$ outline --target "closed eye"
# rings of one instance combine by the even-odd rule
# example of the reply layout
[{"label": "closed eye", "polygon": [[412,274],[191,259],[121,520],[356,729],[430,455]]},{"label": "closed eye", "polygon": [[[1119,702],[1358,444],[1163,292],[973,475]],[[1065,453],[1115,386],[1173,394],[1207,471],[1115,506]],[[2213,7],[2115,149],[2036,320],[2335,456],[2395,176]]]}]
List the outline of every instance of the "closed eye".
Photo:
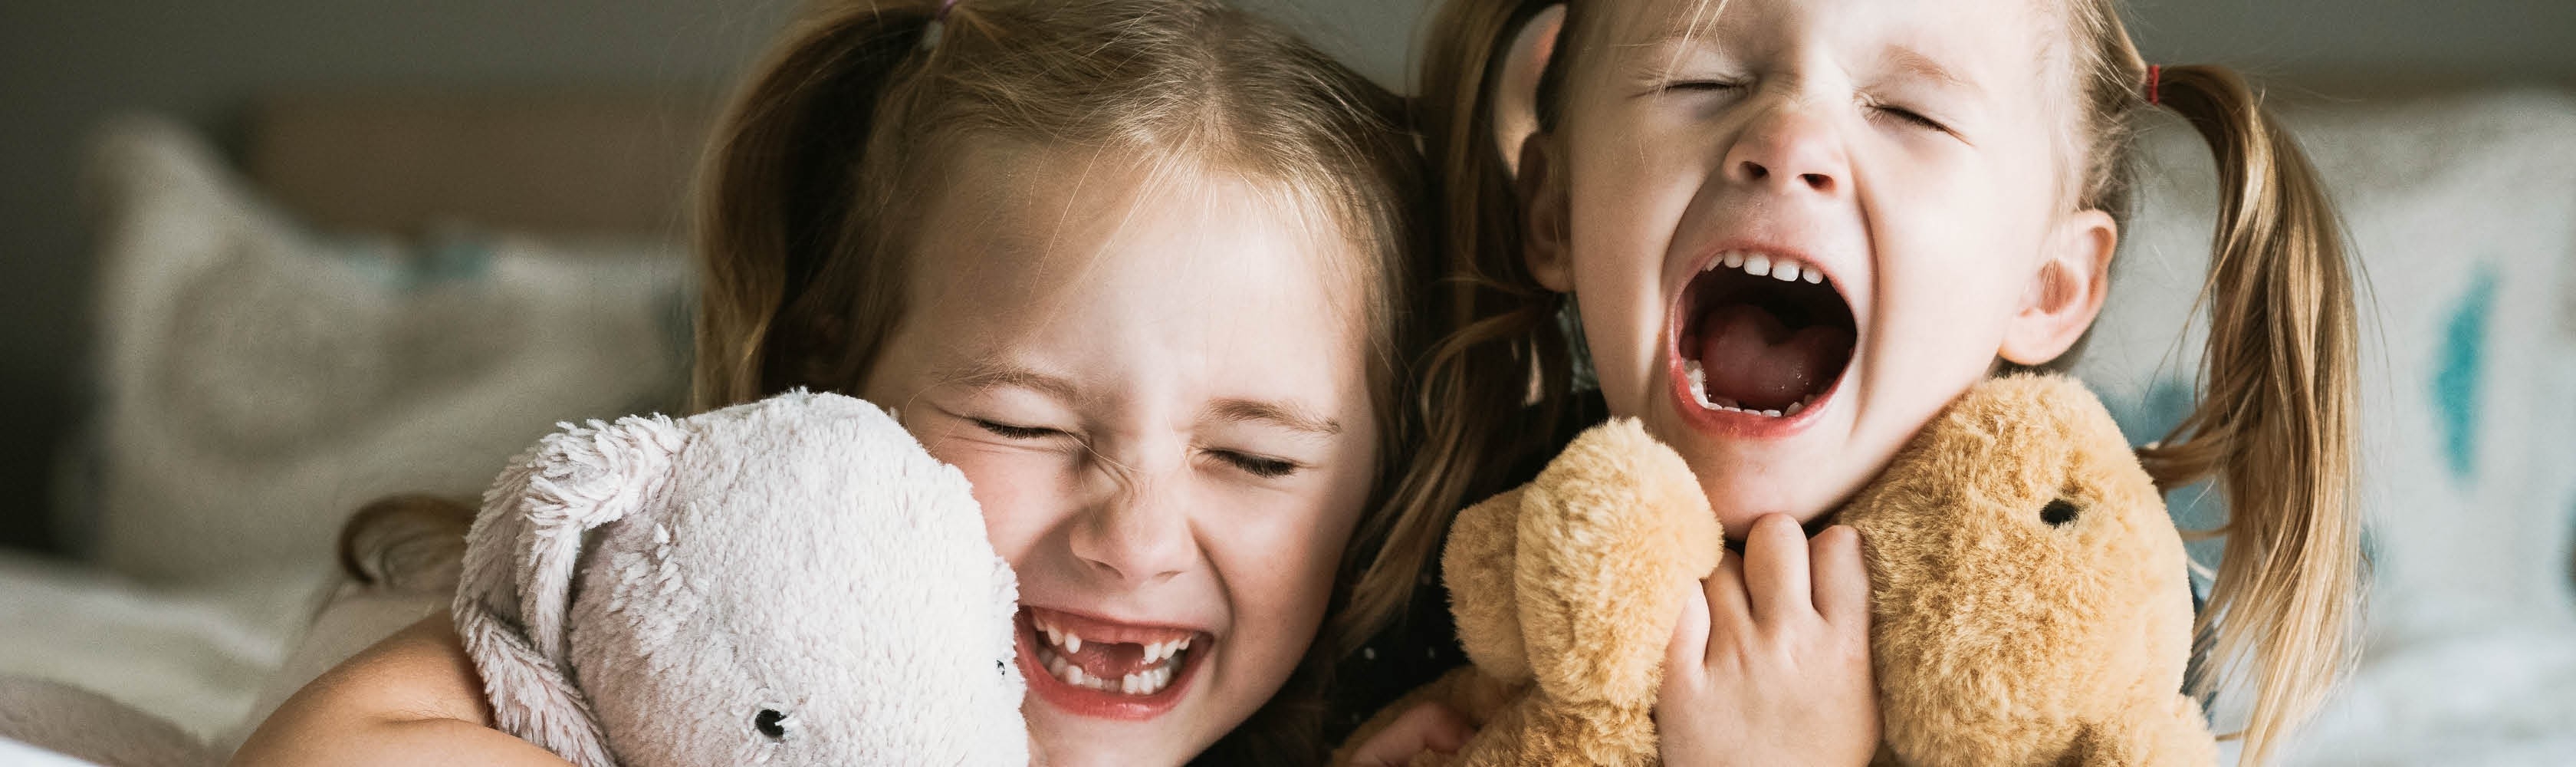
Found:
[{"label": "closed eye", "polygon": [[999,437],[1015,440],[1028,440],[1065,435],[1063,431],[1049,428],[1020,426],[981,419],[970,419],[979,427]]},{"label": "closed eye", "polygon": [[1246,473],[1265,479],[1273,479],[1287,476],[1304,467],[1299,464],[1289,460],[1228,450],[1211,450],[1212,455]]},{"label": "closed eye", "polygon": [[1907,108],[1885,104],[1874,104],[1869,107],[1876,113],[1901,122],[1947,134],[1952,132],[1946,125]]},{"label": "closed eye", "polygon": [[1660,89],[1671,92],[1732,93],[1743,89],[1744,85],[1740,82],[1715,80],[1685,80],[1665,83]]}]

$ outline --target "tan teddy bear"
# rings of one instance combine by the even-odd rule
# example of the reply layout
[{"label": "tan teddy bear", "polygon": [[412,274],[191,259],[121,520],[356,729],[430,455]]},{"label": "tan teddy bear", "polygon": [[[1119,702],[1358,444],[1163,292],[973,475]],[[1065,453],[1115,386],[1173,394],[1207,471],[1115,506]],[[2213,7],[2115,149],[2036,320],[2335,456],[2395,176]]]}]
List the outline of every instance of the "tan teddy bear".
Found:
[{"label": "tan teddy bear", "polygon": [[[1878,763],[1913,765],[2205,765],[2215,762],[2215,744],[2194,701],[2180,693],[2193,616],[2183,547],[2157,493],[2105,410],[2079,383],[2050,376],[2008,376],[1979,383],[1924,429],[1836,518],[1861,531],[1873,588],[1872,645],[1886,739]],[[1361,743],[1418,700],[1439,700],[1465,713],[1481,730],[1456,755],[1422,754],[1415,765],[1658,764],[1651,712],[1664,651],[1690,580],[1713,570],[1721,549],[1712,513],[1682,460],[1629,421],[1615,421],[1581,435],[1530,484],[1460,512],[1442,561],[1460,639],[1474,662],[1394,703],[1353,735]]]}]

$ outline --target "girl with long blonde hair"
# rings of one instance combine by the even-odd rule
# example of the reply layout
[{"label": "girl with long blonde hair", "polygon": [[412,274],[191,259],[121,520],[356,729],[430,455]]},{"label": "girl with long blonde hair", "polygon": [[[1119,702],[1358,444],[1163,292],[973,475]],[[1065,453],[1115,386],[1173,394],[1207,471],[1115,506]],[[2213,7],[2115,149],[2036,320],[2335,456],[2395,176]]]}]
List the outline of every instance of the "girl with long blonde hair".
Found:
[{"label": "girl with long blonde hair", "polygon": [[[2179,116],[2204,138],[2220,171],[2220,206],[2204,300],[2211,319],[2196,409],[2139,458],[2166,489],[2212,479],[2228,505],[2224,552],[2201,624],[2199,691],[2229,685],[2249,692],[2243,755],[2260,763],[2319,702],[2349,660],[2362,565],[2353,495],[2355,287],[2331,204],[2305,157],[2239,76],[2219,65],[2152,66],[2139,55],[2111,0],[1908,2],[1900,0],[1572,0],[1536,84],[1534,135],[1510,130],[1515,41],[1532,19],[1554,19],[1553,0],[1450,0],[1435,20],[1420,99],[1455,290],[1451,329],[1428,365],[1429,424],[1421,469],[1400,484],[1383,551],[1361,582],[1394,599],[1353,605],[1379,620],[1440,609],[1369,585],[1413,582],[1431,567],[1450,514],[1519,481],[1575,427],[1605,416],[1634,417],[1688,459],[1741,555],[1712,577],[1674,642],[1657,715],[1669,763],[1864,763],[1877,738],[1858,537],[1832,525],[1834,511],[1951,399],[1979,379],[2011,370],[2067,366],[2106,299],[2138,162],[2132,131],[2153,111]],[[1391,750],[1455,741],[1466,723],[1434,711],[1390,732]]]},{"label": "girl with long blonde hair", "polygon": [[[1401,411],[1416,337],[1407,309],[1425,276],[1414,240],[1419,162],[1396,98],[1281,30],[1214,0],[935,0],[830,4],[790,30],[738,98],[708,155],[698,233],[702,271],[695,406],[717,408],[801,387],[849,393],[896,409],[907,429],[971,480],[992,541],[1019,576],[1019,641],[1032,748],[1048,764],[1313,763],[1326,660],[1350,645],[1336,597],[1348,541],[1379,505],[1381,480],[1408,450]],[[235,759],[243,764],[562,763],[492,728],[481,684],[443,615],[419,623],[318,679],[272,717]]]}]

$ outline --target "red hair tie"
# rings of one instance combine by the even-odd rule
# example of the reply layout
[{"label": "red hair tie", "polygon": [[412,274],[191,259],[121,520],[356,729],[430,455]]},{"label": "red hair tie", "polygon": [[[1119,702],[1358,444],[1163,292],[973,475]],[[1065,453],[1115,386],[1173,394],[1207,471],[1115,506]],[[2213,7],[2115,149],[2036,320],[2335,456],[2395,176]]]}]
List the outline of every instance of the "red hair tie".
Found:
[{"label": "red hair tie", "polygon": [[2160,105],[2161,101],[2160,92],[2161,66],[2150,64],[2147,68],[2145,83],[2146,89],[2146,102],[2152,105]]}]

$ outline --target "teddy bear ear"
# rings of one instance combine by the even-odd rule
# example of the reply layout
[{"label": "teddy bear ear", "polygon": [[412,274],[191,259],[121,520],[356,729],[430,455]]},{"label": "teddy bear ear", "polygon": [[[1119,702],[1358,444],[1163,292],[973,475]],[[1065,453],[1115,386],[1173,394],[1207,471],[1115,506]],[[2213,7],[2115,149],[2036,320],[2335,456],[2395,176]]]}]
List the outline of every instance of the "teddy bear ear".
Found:
[{"label": "teddy bear ear", "polygon": [[1719,525],[1694,474],[1681,456],[1649,435],[1635,419],[1618,419],[1584,431],[1543,469],[1520,504],[1514,562],[1518,616],[1534,681],[1559,700],[1650,707],[1661,678],[1661,665],[1682,609],[1697,581],[1715,570],[1724,547]]},{"label": "teddy bear ear", "polygon": [[1441,564],[1458,638],[1470,659],[1481,671],[1500,681],[1517,683],[1532,678],[1520,620],[1515,575],[1517,523],[1526,489],[1515,489],[1460,511],[1452,523]]},{"label": "teddy bear ear", "polygon": [[687,432],[667,418],[657,416],[565,427],[513,461],[485,496],[484,506],[468,536],[463,570],[453,608],[455,628],[481,676],[498,727],[585,767],[612,767],[614,763],[588,701],[565,672],[571,585],[587,531],[636,512],[661,494],[670,477],[674,456],[687,441]]}]

